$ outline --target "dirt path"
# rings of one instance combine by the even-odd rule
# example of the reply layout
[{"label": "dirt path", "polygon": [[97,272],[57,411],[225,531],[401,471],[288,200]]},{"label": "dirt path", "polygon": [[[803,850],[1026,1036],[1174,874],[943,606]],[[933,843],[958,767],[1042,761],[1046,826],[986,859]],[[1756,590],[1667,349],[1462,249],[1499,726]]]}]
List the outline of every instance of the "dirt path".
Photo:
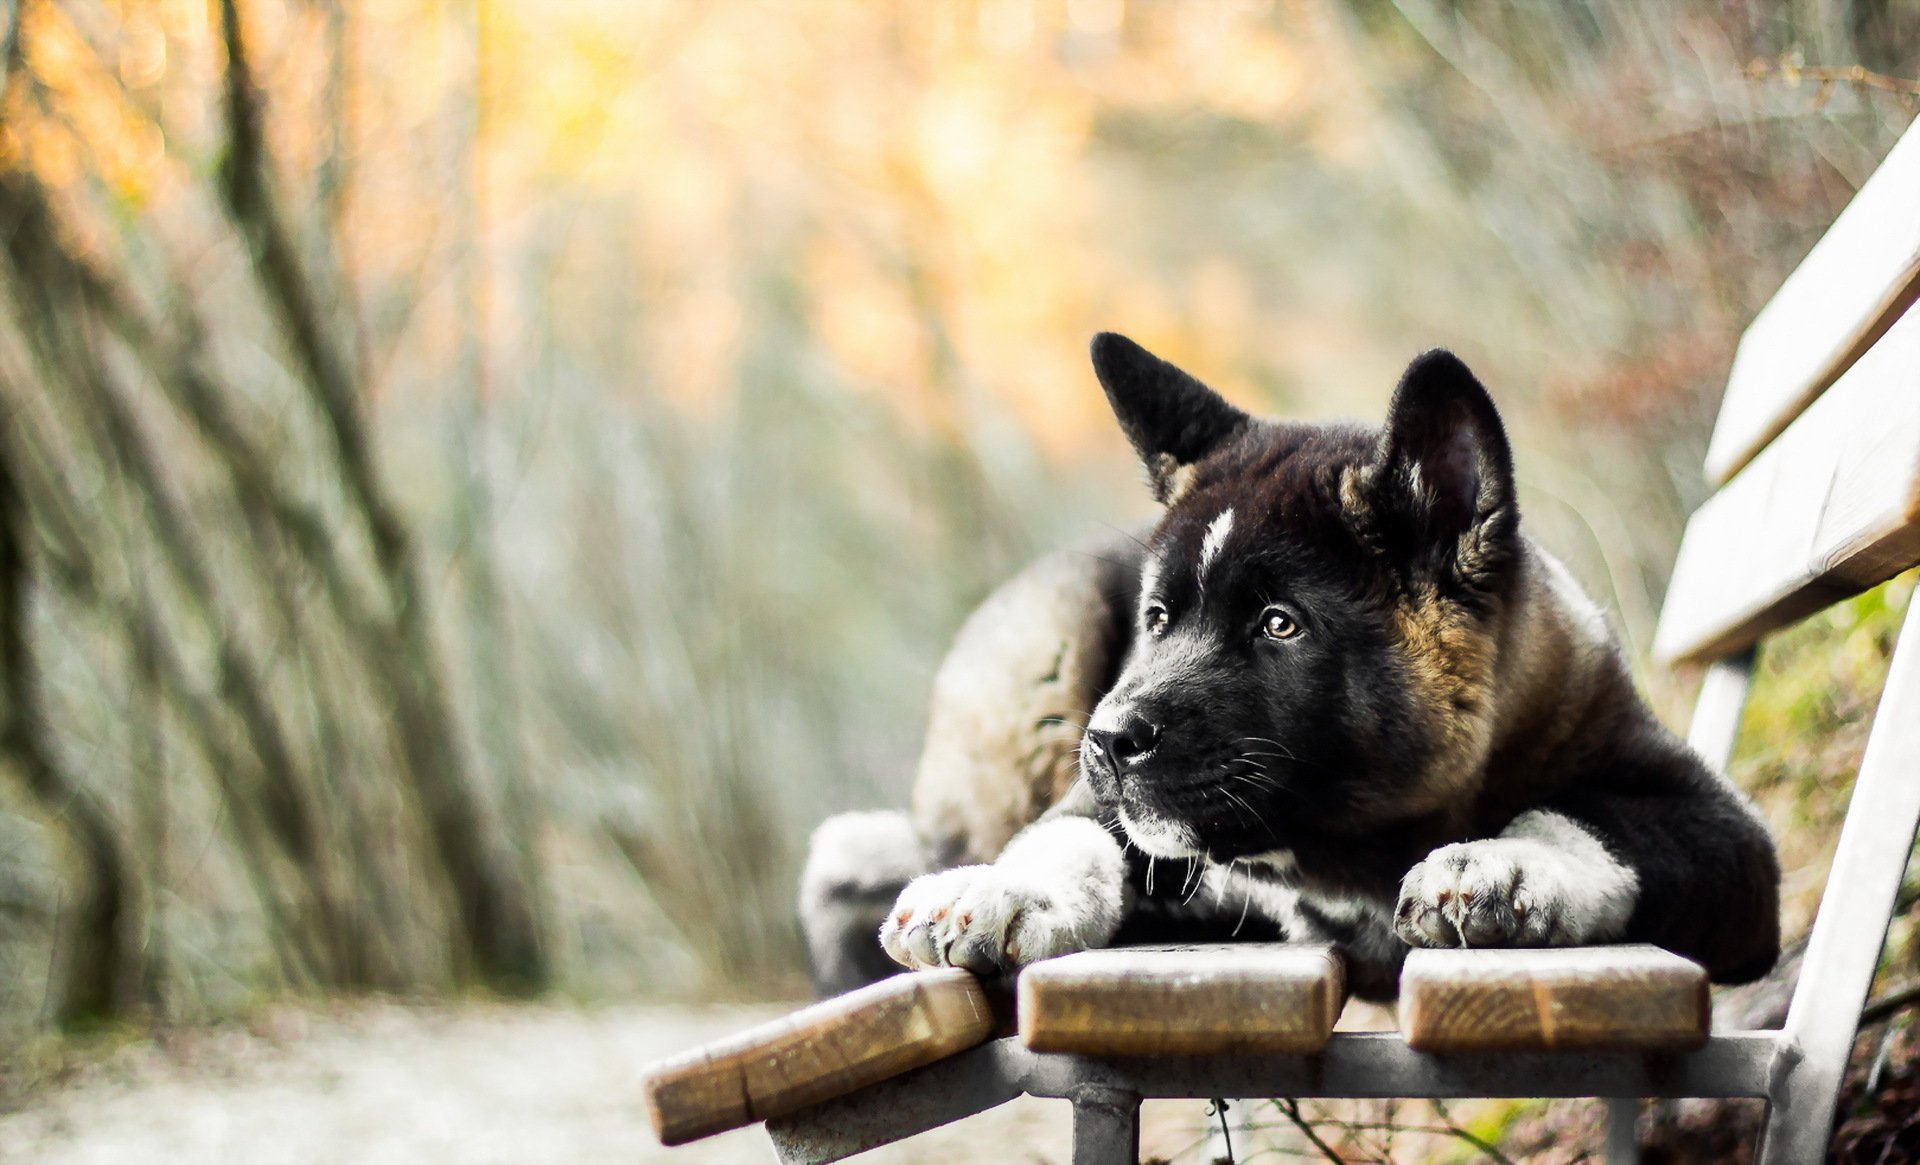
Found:
[{"label": "dirt path", "polygon": [[[324,1012],[281,1010],[249,1028],[187,1033],[119,1048],[0,1118],[0,1162],[16,1165],[511,1165],[546,1162],[692,1165],[773,1160],[764,1133],[749,1129],[669,1152],[654,1142],[639,1100],[639,1071],[656,1058],[778,1013],[778,1008],[559,1007],[479,1005],[444,1007],[363,1004]],[[1064,1105],[1026,1100],[861,1159],[878,1165],[945,1162],[1065,1162],[1069,1118]],[[1151,1114],[1148,1150],[1165,1153],[1191,1142],[1199,1110],[1190,1102]]]}]

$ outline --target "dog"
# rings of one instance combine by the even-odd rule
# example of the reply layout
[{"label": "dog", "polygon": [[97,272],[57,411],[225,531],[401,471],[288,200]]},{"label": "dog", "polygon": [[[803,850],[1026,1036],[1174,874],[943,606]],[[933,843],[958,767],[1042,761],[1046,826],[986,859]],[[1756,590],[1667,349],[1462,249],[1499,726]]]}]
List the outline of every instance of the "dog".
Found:
[{"label": "dog", "polygon": [[1186,373],[1114,333],[1092,342],[1093,369],[1165,512],[1151,531],[1046,557],[994,593],[968,620],[939,672],[911,812],[837,816],[817,830],[802,878],[799,908],[818,987],[832,994],[896,969],[957,966],[992,975],[1073,951],[1141,941],[1329,941],[1344,954],[1357,995],[1391,999],[1408,949],[1652,942],[1702,963],[1717,982],[1752,981],[1778,958],[1778,860],[1767,830],[1745,798],[1658,721],[1636,691],[1607,621],[1562,565],[1522,531],[1509,441],[1491,396],[1462,361],[1441,349],[1417,357],[1397,384],[1383,427],[1255,419]]}]

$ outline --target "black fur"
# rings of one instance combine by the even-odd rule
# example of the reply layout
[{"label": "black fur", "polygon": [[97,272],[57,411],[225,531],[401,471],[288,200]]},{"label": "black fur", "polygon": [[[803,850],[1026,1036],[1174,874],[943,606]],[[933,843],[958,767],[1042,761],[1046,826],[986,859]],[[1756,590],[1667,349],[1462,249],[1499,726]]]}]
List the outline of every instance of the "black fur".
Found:
[{"label": "black fur", "polygon": [[1124,432],[1148,470],[1156,500],[1167,501],[1173,470],[1196,461],[1246,427],[1252,419],[1177,367],[1153,355],[1127,338],[1113,333],[1101,333],[1091,343],[1091,357],[1098,377]]},{"label": "black fur", "polygon": [[[1324,933],[1341,930],[1315,901],[1358,898],[1391,908],[1406,871],[1443,843],[1495,836],[1520,812],[1547,809],[1579,822],[1639,878],[1640,892],[1623,940],[1655,942],[1703,961],[1718,979],[1737,982],[1765,973],[1777,954],[1777,861],[1766,833],[1744,802],[1650,714],[1611,645],[1582,660],[1540,669],[1522,693],[1465,681],[1438,692],[1412,672],[1456,668],[1448,653],[1485,653],[1496,681],[1520,648],[1519,604],[1539,601],[1541,561],[1521,536],[1509,446],[1493,400],[1458,358],[1439,350],[1416,358],[1397,389],[1383,429],[1254,421],[1138,347],[1106,335],[1094,342],[1095,363],[1124,430],[1159,482],[1188,475],[1144,552],[1155,592],[1143,595],[1129,657],[1113,696],[1156,729],[1152,751],[1124,766],[1097,747],[1083,753],[1092,790],[1110,814],[1184,826],[1214,863],[1280,850],[1290,854],[1310,924]],[[1505,699],[1483,757],[1465,757],[1435,722],[1480,723],[1497,712],[1475,702]],[[1233,531],[1211,566],[1200,567],[1208,524],[1230,509]],[[1278,607],[1303,629],[1283,642],[1261,637],[1261,616]],[[1408,617],[1452,629],[1446,643],[1409,642]],[[1186,894],[1179,863],[1163,863],[1153,897]]]}]

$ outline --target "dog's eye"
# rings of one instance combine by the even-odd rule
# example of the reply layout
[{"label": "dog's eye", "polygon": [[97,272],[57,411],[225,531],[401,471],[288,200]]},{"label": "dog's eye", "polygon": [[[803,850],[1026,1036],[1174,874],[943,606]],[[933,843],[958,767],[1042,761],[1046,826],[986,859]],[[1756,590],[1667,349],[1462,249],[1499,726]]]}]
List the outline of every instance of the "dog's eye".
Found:
[{"label": "dog's eye", "polygon": [[1162,607],[1155,605],[1147,608],[1144,613],[1144,621],[1147,632],[1151,635],[1157,637],[1165,633],[1169,620],[1168,612]]},{"label": "dog's eye", "polygon": [[1279,608],[1269,608],[1262,616],[1261,633],[1265,638],[1273,640],[1283,640],[1290,639],[1298,635],[1302,629],[1298,622],[1287,612]]}]

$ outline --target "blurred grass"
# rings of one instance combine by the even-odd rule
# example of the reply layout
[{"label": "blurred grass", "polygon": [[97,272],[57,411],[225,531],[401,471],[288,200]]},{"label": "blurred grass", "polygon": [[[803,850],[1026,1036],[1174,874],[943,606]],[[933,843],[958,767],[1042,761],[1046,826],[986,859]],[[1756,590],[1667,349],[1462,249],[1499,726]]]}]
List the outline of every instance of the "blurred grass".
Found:
[{"label": "blurred grass", "polygon": [[[997,489],[977,486],[978,465],[907,427],[878,403],[841,393],[773,355],[746,363],[733,407],[694,418],[660,406],[612,417],[567,374],[501,421],[537,435],[518,468],[499,520],[502,543],[541,551],[506,554],[503,565],[523,673],[512,677],[562,853],[604,838],[639,878],[656,931],[605,917],[575,926],[571,966],[618,976],[601,987],[671,993],[803,990],[792,904],[793,876],[811,821],[841,808],[903,801],[924,714],[924,693],[951,629],[981,595],[1043,541],[1044,516],[990,512]],[[571,863],[555,872],[562,917],[575,918],[578,905]],[[645,950],[667,935],[682,958],[666,965]],[[762,324],[770,347],[783,323]]]},{"label": "blurred grass", "polygon": [[[1826,881],[1827,871],[1889,665],[1892,646],[1915,589],[1916,573],[1911,572],[1838,605],[1766,641],[1758,658],[1755,678],[1731,772],[1737,782],[1754,796],[1780,846],[1783,870],[1783,930],[1788,936],[1805,934]],[[1896,947],[1904,952],[1897,974],[1920,970],[1907,950],[1908,940],[1896,934]]]}]

